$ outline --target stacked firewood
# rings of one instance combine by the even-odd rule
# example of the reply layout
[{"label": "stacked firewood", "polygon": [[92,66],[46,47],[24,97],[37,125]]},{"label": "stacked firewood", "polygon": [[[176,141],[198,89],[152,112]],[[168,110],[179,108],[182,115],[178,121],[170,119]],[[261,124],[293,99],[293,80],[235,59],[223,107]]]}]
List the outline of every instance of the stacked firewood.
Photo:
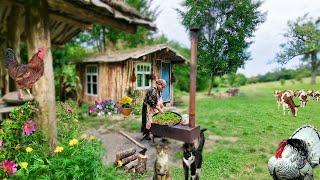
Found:
[{"label": "stacked firewood", "polygon": [[130,172],[134,172],[138,173],[143,174],[146,172],[147,164],[147,159],[146,153],[147,149],[141,144],[125,133],[121,131],[119,132],[131,141],[133,142],[143,150],[138,153],[136,153],[136,148],[133,147],[116,153],[116,157],[115,164],[117,167],[121,167],[125,170]]},{"label": "stacked firewood", "polygon": [[128,170],[135,169],[134,167],[137,166],[138,162],[137,156],[136,153],[136,149],[134,148],[130,148],[123,151],[116,153],[116,158],[115,163],[117,167],[124,167],[124,169],[130,171]]}]

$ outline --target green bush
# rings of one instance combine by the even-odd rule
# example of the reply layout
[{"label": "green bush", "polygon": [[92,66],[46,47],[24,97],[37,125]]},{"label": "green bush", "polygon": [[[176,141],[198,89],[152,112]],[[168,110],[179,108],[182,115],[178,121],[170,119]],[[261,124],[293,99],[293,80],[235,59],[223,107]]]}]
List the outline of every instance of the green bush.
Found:
[{"label": "green bush", "polygon": [[[37,129],[29,135],[26,135],[22,130],[23,124],[33,118],[37,109],[35,103],[26,103],[10,113],[10,119],[7,119],[2,122],[2,128],[0,131],[0,139],[4,142],[0,150],[0,163],[2,163],[6,160],[9,160],[15,163],[18,171],[9,177],[16,179],[98,179],[106,176],[105,171],[105,166],[101,163],[101,158],[104,151],[102,147],[101,142],[91,135],[81,134],[82,127],[79,125],[78,116],[75,111],[76,108],[72,107],[72,105],[68,106],[66,104],[58,103],[57,112],[58,138],[59,140],[57,148],[51,154],[48,149],[49,144],[42,132]],[[0,178],[7,178],[9,175],[4,169],[0,169]]]},{"label": "green bush", "polygon": [[282,86],[285,85],[285,79],[281,79],[280,82],[280,83]]}]

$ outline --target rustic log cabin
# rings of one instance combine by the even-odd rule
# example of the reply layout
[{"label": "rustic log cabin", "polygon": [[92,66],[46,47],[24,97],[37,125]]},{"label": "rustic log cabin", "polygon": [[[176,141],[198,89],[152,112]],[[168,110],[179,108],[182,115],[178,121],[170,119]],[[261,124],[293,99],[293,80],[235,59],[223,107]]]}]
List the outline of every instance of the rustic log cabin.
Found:
[{"label": "rustic log cabin", "polygon": [[86,103],[93,103],[110,97],[114,101],[118,101],[123,96],[128,95],[129,91],[137,91],[141,98],[142,98],[146,90],[154,84],[156,79],[161,78],[167,80],[167,86],[163,92],[163,101],[171,106],[173,102],[173,85],[175,78],[172,72],[172,68],[174,65],[184,63],[186,59],[170,47],[165,44],[160,44],[131,50],[106,54],[101,54],[90,57],[77,64],[77,72],[82,84],[83,88],[81,100]]},{"label": "rustic log cabin", "polygon": [[[138,11],[121,1],[111,0],[38,0],[34,1],[26,0],[0,0],[0,84],[1,94],[5,94],[15,89],[10,86],[8,73],[2,62],[7,47],[11,47],[16,53],[19,61],[20,49],[20,41],[26,42],[27,46],[29,59],[35,54],[40,47],[44,47],[46,52],[44,59],[44,75],[33,87],[32,92],[35,98],[39,103],[39,111],[36,118],[39,129],[46,131],[48,136],[51,150],[55,147],[57,140],[55,96],[54,82],[51,47],[63,45],[79,33],[82,29],[90,29],[94,23],[100,24],[108,28],[115,28],[130,33],[135,33],[139,25],[155,31],[155,26],[150,18],[141,15]],[[0,105],[3,106],[1,99]]]}]

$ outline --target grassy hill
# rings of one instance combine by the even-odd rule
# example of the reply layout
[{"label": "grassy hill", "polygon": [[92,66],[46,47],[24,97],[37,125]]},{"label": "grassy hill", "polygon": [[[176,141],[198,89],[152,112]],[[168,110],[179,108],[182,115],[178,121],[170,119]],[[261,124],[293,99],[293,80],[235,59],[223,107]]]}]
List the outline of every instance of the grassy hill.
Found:
[{"label": "grassy hill", "polygon": [[[204,97],[201,93],[196,95],[201,98],[197,99],[197,122],[203,128],[208,128],[209,132],[206,132],[207,142],[207,148],[204,154],[204,161],[200,179],[243,179],[247,180],[250,179],[254,180],[259,179],[271,179],[268,173],[267,166],[268,159],[273,155],[281,139],[288,138],[296,129],[305,124],[310,124],[319,129],[320,129],[320,102],[312,101],[308,103],[306,108],[299,108],[298,115],[296,118],[288,115],[282,115],[282,109],[278,110],[275,98],[273,95],[273,89],[316,89],[320,90],[319,84],[315,85],[308,84],[311,79],[307,78],[300,82],[293,82],[289,80],[283,85],[277,82],[253,84],[241,87],[239,96],[230,98],[226,100],[218,99],[211,97]],[[183,172],[182,168],[174,168],[174,179],[183,179]],[[314,179],[320,179],[320,167],[317,167],[314,172]],[[294,102],[298,103],[297,98]],[[317,82],[320,83],[319,77]]]}]

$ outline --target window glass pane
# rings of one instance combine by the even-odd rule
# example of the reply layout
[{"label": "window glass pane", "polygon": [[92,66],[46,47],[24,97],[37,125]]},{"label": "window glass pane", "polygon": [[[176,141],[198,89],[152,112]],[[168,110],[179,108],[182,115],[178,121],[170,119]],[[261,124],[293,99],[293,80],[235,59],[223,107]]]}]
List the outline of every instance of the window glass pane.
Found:
[{"label": "window glass pane", "polygon": [[142,74],[137,74],[137,87],[142,87]]},{"label": "window glass pane", "polygon": [[151,81],[147,78],[147,76],[146,74],[144,80],[145,78],[145,86],[149,86],[149,82]]},{"label": "window glass pane", "polygon": [[97,94],[97,84],[93,84],[92,87],[93,85],[93,92],[91,93],[96,94]]},{"label": "window glass pane", "polygon": [[87,75],[87,82],[90,83],[91,81],[91,76],[89,75]]},{"label": "window glass pane", "polygon": [[98,76],[94,75],[92,77],[92,82],[95,83],[97,82],[97,77]]},{"label": "window glass pane", "polygon": [[87,93],[90,94],[91,94],[91,84],[89,83],[87,83]]},{"label": "window glass pane", "polygon": [[92,71],[93,73],[97,73],[97,67],[92,67]]},{"label": "window glass pane", "polygon": [[147,66],[145,65],[144,67],[144,71],[147,71]]},{"label": "window glass pane", "polygon": [[147,70],[149,73],[150,69],[150,66],[147,66]]}]

